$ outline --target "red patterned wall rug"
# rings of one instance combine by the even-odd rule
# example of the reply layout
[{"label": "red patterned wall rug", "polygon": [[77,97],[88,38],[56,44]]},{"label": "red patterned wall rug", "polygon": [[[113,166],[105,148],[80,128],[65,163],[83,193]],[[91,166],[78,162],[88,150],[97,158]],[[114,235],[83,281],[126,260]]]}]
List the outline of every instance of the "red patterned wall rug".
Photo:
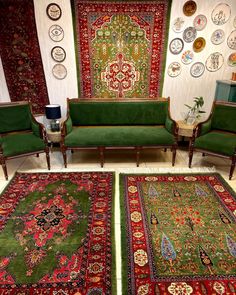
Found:
[{"label": "red patterned wall rug", "polygon": [[115,260],[112,241],[114,237],[113,227],[114,209],[113,205],[114,185],[114,175],[110,172],[72,172],[68,173],[17,173],[1,195],[0,202],[0,295],[7,295],[18,294],[23,295],[35,294],[60,295],[115,294]]},{"label": "red patterned wall rug", "polygon": [[119,98],[130,97],[152,98],[160,96],[162,89],[162,83],[165,66],[165,60],[171,0],[145,1],[141,0],[135,1],[96,1],[74,0],[75,27],[77,40],[77,46],[78,50],[77,55],[80,79],[79,80],[80,95],[85,98],[94,97],[100,97]]},{"label": "red patterned wall rug", "polygon": [[0,0],[0,54],[6,79],[8,89],[11,101],[28,100],[32,102],[34,114],[44,113],[44,106],[49,103],[48,95],[41,58],[34,13],[34,7],[33,0],[20,0]]},{"label": "red patterned wall rug", "polygon": [[122,195],[122,231],[123,293],[128,294],[198,295],[225,295],[236,294],[236,194],[227,184],[219,174],[168,174],[144,175],[122,174],[120,179]]}]

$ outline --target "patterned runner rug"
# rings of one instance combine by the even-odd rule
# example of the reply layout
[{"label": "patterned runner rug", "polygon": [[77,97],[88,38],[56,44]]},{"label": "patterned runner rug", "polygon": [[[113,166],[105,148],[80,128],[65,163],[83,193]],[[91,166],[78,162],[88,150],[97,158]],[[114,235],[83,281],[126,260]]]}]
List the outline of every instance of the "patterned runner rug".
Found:
[{"label": "patterned runner rug", "polygon": [[78,79],[81,97],[102,97],[117,98],[130,97],[143,98],[147,97],[152,98],[157,97],[161,95],[163,75],[164,72],[170,7],[171,0],[147,1],[140,0],[136,1],[97,1],[73,0],[74,4],[75,28],[77,40],[77,56],[79,69],[78,70],[80,78]]},{"label": "patterned runner rug", "polygon": [[34,294],[60,295],[109,294],[115,294],[116,280],[113,271],[115,267],[115,259],[112,247],[112,240],[114,236],[113,227],[113,213],[114,176],[111,172],[71,172],[69,173],[17,173],[0,197],[0,294],[19,294],[23,295]]},{"label": "patterned runner rug", "polygon": [[49,103],[48,95],[40,51],[35,21],[33,0],[20,0],[0,0],[0,54],[6,79],[8,89],[11,101],[28,100],[32,102],[34,114],[44,113],[44,106]]},{"label": "patterned runner rug", "polygon": [[123,289],[124,294],[161,294],[184,295],[236,294],[236,195],[219,174],[159,174],[153,175],[121,174],[121,183],[122,235]]}]

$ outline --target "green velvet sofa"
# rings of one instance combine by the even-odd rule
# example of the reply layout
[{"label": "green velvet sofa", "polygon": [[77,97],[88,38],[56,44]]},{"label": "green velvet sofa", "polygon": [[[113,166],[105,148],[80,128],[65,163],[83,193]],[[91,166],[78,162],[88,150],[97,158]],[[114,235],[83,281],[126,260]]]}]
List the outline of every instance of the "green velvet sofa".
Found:
[{"label": "green velvet sofa", "polygon": [[190,142],[189,149],[189,167],[191,167],[192,160],[194,151],[198,151],[202,153],[221,157],[226,158],[231,160],[231,166],[229,175],[229,179],[231,179],[233,175],[234,170],[236,161],[236,104],[224,102],[217,101],[213,105],[211,113],[208,119],[204,122],[200,123],[194,128],[193,132],[193,136]]},{"label": "green velvet sofa", "polygon": [[50,169],[50,165],[49,150],[45,129],[42,124],[37,122],[32,114],[30,102],[21,101],[23,102],[5,103],[0,103],[0,163],[3,169],[6,180],[8,179],[8,175],[7,171],[6,160],[27,155],[37,154],[45,152],[47,161],[48,169]]},{"label": "green velvet sofa", "polygon": [[175,162],[177,143],[177,125],[171,118],[169,112],[169,99],[159,98],[161,99],[120,99],[116,100],[108,99],[67,99],[67,117],[62,126],[62,137],[60,145],[65,167],[67,167],[67,161],[66,150],[95,149],[99,152],[100,156],[101,167],[103,167],[104,161],[104,152],[109,149],[132,149],[136,151],[136,162],[139,167],[140,151],[145,148],[161,148],[165,149],[170,148],[172,151],[172,166]]}]

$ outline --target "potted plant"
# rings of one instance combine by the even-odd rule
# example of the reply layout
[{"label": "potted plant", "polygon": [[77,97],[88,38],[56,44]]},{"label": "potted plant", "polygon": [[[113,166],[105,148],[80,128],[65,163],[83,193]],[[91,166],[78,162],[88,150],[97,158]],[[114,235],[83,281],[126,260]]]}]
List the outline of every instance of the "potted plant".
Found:
[{"label": "potted plant", "polygon": [[185,117],[185,122],[189,125],[191,125],[195,123],[195,121],[199,119],[202,113],[205,113],[205,111],[201,110],[204,104],[204,100],[202,96],[198,96],[200,97],[194,97],[194,102],[193,106],[190,106],[186,104],[184,105],[189,109]]}]

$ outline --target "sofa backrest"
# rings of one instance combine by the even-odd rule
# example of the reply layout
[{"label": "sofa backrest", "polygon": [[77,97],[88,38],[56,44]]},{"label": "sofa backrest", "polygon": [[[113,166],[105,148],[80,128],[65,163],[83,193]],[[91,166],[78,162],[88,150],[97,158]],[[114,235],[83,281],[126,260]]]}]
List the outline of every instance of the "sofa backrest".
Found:
[{"label": "sofa backrest", "polygon": [[236,105],[224,103],[216,103],[213,111],[212,118],[211,128],[213,129],[217,129],[232,132],[236,132]]},{"label": "sofa backrest", "polygon": [[17,131],[27,130],[31,129],[31,116],[30,107],[28,103],[26,102],[21,102],[23,103],[17,102],[19,103],[0,103],[0,133],[3,133]]},{"label": "sofa backrest", "polygon": [[166,117],[168,112],[168,106],[169,100],[165,99],[159,99],[161,100],[153,99],[154,100],[147,99],[133,100],[129,99],[125,100],[111,100],[77,99],[68,99],[68,110],[73,123],[73,125],[142,125],[160,125],[165,124]]}]

